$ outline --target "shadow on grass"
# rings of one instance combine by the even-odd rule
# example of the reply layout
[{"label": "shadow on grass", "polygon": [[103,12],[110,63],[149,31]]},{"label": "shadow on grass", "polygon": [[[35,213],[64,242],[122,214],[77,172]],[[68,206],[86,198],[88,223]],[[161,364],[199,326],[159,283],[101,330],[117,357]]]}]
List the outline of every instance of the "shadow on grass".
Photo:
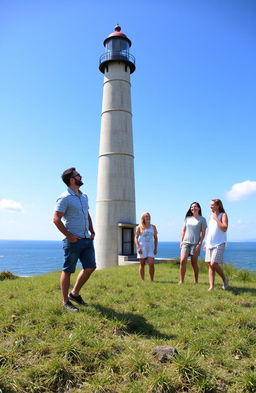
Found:
[{"label": "shadow on grass", "polygon": [[249,293],[255,296],[256,294],[256,288],[248,288],[248,287],[246,288],[230,286],[228,287],[228,291],[232,292],[234,295],[238,295],[246,293]]},{"label": "shadow on grass", "polygon": [[161,339],[165,339],[169,340],[177,337],[175,335],[171,335],[163,334],[156,330],[153,325],[149,324],[143,316],[129,312],[121,313],[116,311],[111,308],[105,307],[98,304],[94,304],[93,307],[98,311],[105,317],[111,320],[116,320],[121,322],[124,324],[121,328],[121,333],[128,334],[138,334],[143,336],[147,338],[151,338],[153,337]]}]

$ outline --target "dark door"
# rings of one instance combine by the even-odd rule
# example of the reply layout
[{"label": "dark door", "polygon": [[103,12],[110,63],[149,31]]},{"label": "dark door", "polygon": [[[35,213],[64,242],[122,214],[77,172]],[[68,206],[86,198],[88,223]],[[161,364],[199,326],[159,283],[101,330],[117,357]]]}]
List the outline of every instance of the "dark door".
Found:
[{"label": "dark door", "polygon": [[133,228],[122,228],[122,254],[125,255],[133,255],[134,253],[134,241],[133,236],[134,238],[134,232]]}]

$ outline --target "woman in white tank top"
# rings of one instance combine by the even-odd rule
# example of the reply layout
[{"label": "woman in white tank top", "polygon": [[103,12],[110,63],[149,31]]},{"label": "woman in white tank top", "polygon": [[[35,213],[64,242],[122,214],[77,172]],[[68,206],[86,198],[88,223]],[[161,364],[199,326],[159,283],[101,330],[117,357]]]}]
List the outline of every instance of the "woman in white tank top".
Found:
[{"label": "woman in white tank top", "polygon": [[211,202],[210,207],[213,213],[209,220],[207,236],[206,235],[205,249],[206,253],[205,260],[208,264],[209,274],[209,280],[210,286],[208,290],[210,291],[214,289],[215,275],[215,271],[219,274],[223,281],[223,289],[228,289],[228,278],[224,274],[223,270],[220,264],[223,262],[225,245],[226,245],[227,238],[226,234],[228,226],[228,218],[226,213],[223,207],[221,200],[217,199],[213,199]]},{"label": "woman in white tank top", "polygon": [[142,214],[141,219],[141,223],[137,226],[134,241],[137,248],[137,257],[140,262],[140,266],[139,270],[141,279],[144,280],[145,272],[145,263],[147,259],[149,266],[149,273],[152,282],[154,279],[154,258],[157,253],[157,248],[158,242],[157,231],[156,226],[151,224],[151,219],[150,214],[147,212]]}]

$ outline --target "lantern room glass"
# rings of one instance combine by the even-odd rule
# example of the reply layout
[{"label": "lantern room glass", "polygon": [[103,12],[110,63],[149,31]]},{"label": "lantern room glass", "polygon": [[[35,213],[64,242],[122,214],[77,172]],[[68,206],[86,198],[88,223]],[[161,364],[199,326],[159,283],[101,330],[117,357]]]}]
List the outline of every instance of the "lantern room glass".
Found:
[{"label": "lantern room glass", "polygon": [[111,52],[115,54],[120,54],[120,55],[129,57],[129,43],[125,40],[121,38],[112,38],[114,39],[110,39],[106,44],[106,52]]}]

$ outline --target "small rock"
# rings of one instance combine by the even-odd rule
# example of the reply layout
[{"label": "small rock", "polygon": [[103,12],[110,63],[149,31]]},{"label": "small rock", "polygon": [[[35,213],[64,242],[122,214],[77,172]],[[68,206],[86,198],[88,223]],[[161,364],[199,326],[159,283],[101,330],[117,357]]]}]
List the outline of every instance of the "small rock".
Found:
[{"label": "small rock", "polygon": [[242,356],[237,354],[236,356],[235,354],[235,359],[237,360],[241,360],[242,358]]},{"label": "small rock", "polygon": [[164,363],[171,359],[174,356],[178,354],[178,352],[176,348],[168,346],[158,346],[153,348],[153,355],[155,355],[158,359],[160,362]]}]

